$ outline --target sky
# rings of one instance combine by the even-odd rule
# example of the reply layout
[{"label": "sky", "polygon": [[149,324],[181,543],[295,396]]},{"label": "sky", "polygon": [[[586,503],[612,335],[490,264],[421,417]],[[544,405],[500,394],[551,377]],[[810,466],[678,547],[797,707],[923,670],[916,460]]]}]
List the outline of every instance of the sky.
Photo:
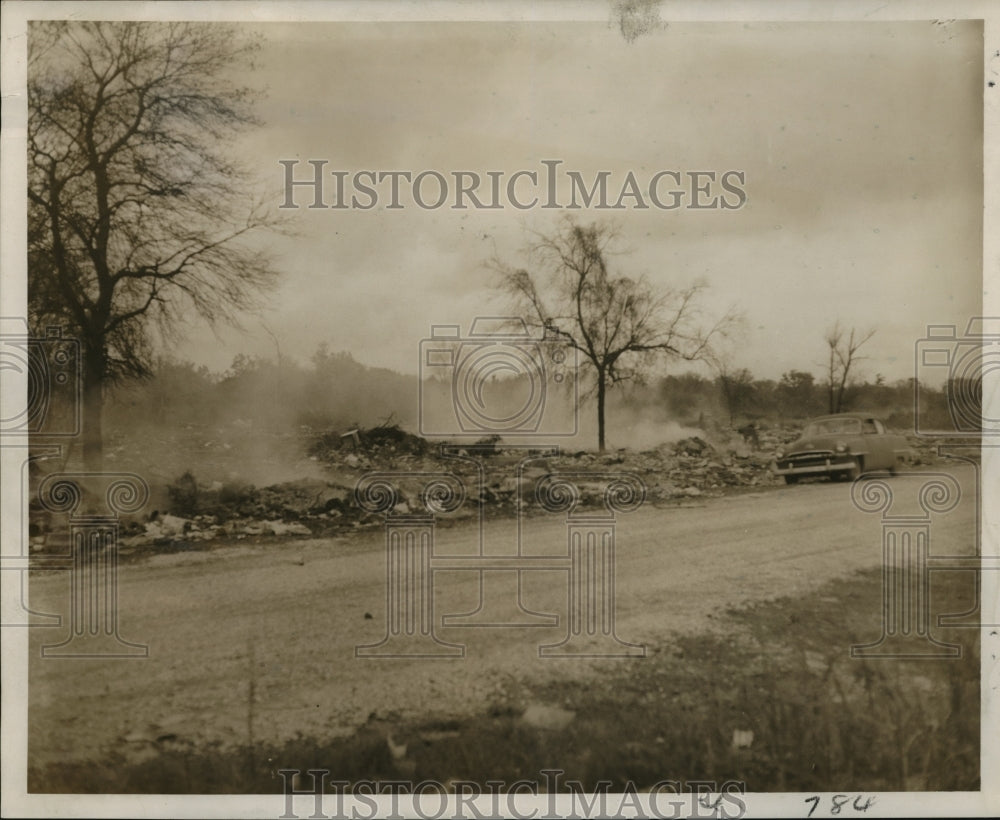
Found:
[{"label": "sky", "polygon": [[[571,211],[580,221],[613,220],[622,238],[615,271],[647,277],[656,288],[680,287],[702,279],[710,285],[703,304],[706,322],[735,306],[745,320],[729,349],[730,363],[768,379],[794,368],[821,374],[825,331],[835,323],[875,332],[858,375],[896,380],[914,375],[914,346],[930,324],[956,324],[960,336],[969,317],[982,313],[982,28],[978,22],[921,22],[671,23],[628,42],[606,22],[249,24],[263,39],[256,72],[244,79],[266,92],[258,110],[265,123],[233,148],[259,176],[275,206],[281,204],[284,169],[278,160],[298,159],[297,179],[311,174],[306,159],[327,160],[325,170],[438,172],[543,170],[542,159],[557,160],[589,181],[598,170],[610,170],[614,195],[630,170],[641,183],[659,171],[742,171],[747,202],[739,209]],[[550,232],[567,211],[506,206],[495,210],[388,208],[386,186],[377,208],[307,209],[312,195],[298,188],[299,209],[282,211],[295,235],[265,238],[282,278],[260,315],[247,317],[242,331],[213,332],[193,321],[175,355],[223,371],[238,352],[307,360],[321,342],[374,366],[417,373],[419,345],[435,323],[468,326],[475,316],[509,312],[487,263],[493,255],[520,266],[532,231]]]}]

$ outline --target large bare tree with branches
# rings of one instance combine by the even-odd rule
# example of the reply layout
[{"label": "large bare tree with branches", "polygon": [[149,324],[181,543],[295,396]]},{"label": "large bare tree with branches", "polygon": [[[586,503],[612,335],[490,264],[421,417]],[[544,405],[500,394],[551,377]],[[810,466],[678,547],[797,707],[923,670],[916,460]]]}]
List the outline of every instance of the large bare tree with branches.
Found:
[{"label": "large bare tree with branches", "polygon": [[875,335],[875,330],[859,333],[852,327],[849,332],[845,331],[838,320],[826,333],[824,339],[828,348],[827,375],[828,409],[829,413],[840,413],[844,409],[849,377],[853,366],[864,356],[858,356],[858,350]]},{"label": "large bare tree with branches", "polygon": [[611,225],[597,223],[583,225],[567,217],[553,233],[537,235],[526,251],[536,269],[512,267],[495,258],[493,263],[501,278],[501,284],[535,328],[560,335],[590,366],[597,411],[598,447],[603,452],[606,444],[605,404],[608,390],[618,383],[641,378],[654,357],[664,355],[687,360],[702,359],[708,354],[713,337],[726,333],[736,319],[732,311],[708,327],[702,321],[700,299],[706,287],[703,283],[656,292],[646,278],[614,274],[609,265],[620,237]]},{"label": "large bare tree with branches", "polygon": [[83,385],[83,457],[88,469],[100,469],[102,448],[101,414],[105,387],[111,380],[148,374],[157,339],[169,339],[180,318],[193,311],[211,322],[236,321],[239,312],[252,308],[275,277],[266,257],[248,237],[272,220],[250,191],[251,177],[232,155],[235,136],[257,123],[253,112],[254,94],[237,80],[257,47],[232,27],[220,24],[50,21],[33,23],[30,28],[28,81],[29,319],[35,327],[56,322],[66,324],[81,341]]}]

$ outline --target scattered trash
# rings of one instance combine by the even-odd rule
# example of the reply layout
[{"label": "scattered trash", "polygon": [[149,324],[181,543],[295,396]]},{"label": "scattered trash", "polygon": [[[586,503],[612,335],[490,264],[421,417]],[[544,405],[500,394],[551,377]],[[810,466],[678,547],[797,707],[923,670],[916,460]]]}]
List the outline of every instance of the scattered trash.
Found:
[{"label": "scattered trash", "polygon": [[[647,503],[686,507],[737,489],[753,490],[784,483],[770,469],[777,453],[800,434],[801,423],[765,424],[758,421],[734,430],[711,424],[692,435],[645,450],[618,449],[605,453],[581,450],[545,456],[524,465],[524,451],[505,447],[503,438],[495,434],[450,452],[458,457],[446,457],[439,445],[407,431],[390,419],[375,427],[322,430],[303,425],[292,432],[271,432],[238,418],[227,426],[187,425],[179,436],[150,442],[108,441],[107,450],[121,464],[141,472],[144,458],[154,457],[157,466],[146,471],[154,491],[153,509],[122,520],[119,543],[125,554],[153,549],[191,549],[203,542],[257,538],[319,537],[383,526],[383,516],[360,509],[353,492],[358,480],[367,473],[381,471],[397,473],[394,515],[423,511],[426,474],[447,472],[461,476],[465,493],[462,505],[441,518],[551,514],[540,506],[535,491],[537,482],[550,473],[625,472],[639,476],[645,484]],[[56,537],[54,521],[33,502],[31,553],[65,550]],[[578,507],[597,509],[606,502],[603,482],[576,479]],[[936,440],[909,435],[914,464],[933,464],[936,459]],[[251,476],[273,477],[280,474],[307,477],[261,486],[249,482]],[[248,463],[247,447],[252,445],[254,454]]]},{"label": "scattered trash", "polygon": [[304,525],[296,522],[268,521],[263,523],[263,530],[271,534],[280,536],[287,535],[292,535],[309,536],[313,534],[310,529]]},{"label": "scattered trash", "polygon": [[527,707],[520,720],[527,726],[547,730],[560,730],[566,728],[575,718],[575,712],[558,707],[537,703],[533,703]]},{"label": "scattered trash", "polygon": [[407,751],[407,744],[396,743],[393,739],[391,734],[387,734],[386,737],[387,746],[394,760],[400,760],[406,757]]}]

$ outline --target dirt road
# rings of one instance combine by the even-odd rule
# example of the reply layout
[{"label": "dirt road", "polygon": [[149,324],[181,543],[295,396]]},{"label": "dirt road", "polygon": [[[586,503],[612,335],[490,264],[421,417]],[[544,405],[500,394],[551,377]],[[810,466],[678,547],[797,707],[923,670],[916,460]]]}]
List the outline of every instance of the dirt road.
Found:
[{"label": "dirt road", "polygon": [[[349,539],[319,539],[164,555],[120,567],[120,635],[149,646],[149,658],[124,660],[41,659],[40,646],[64,639],[61,628],[31,630],[29,760],[33,764],[97,757],[107,750],[140,753],[165,735],[182,744],[276,742],[299,734],[323,737],[350,733],[373,713],[383,717],[452,716],[477,712],[499,704],[514,707],[533,684],[569,677],[581,679],[620,663],[642,663],[641,659],[539,659],[538,645],[558,643],[566,634],[567,574],[562,568],[520,573],[525,608],[560,616],[556,626],[491,628],[437,627],[440,640],[467,646],[464,659],[356,659],[355,645],[376,643],[386,634],[386,557],[383,534],[374,532]],[[749,601],[808,593],[829,579],[880,564],[881,527],[879,515],[859,511],[850,502],[850,484],[825,482],[695,502],[681,507],[645,508],[617,520],[617,635],[654,653],[670,645],[671,635],[711,629],[715,614]],[[932,551],[969,554],[975,549],[975,471],[966,465],[949,468],[961,485],[963,499],[953,511],[933,518]],[[479,602],[479,573],[444,570],[435,574],[435,617],[474,610]],[[525,521],[525,553],[566,555],[566,520],[555,515]],[[485,572],[482,589],[501,621],[526,617],[515,608],[517,572]],[[70,591],[66,573],[38,573],[31,578],[31,606],[43,611],[65,611]],[[468,554],[477,550],[477,527],[465,523],[437,531],[436,554]],[[500,520],[486,524],[484,542],[487,554],[504,555],[516,551],[516,521]],[[899,498],[915,496],[914,475],[889,480]],[[871,639],[881,632],[877,612],[872,612]]]}]

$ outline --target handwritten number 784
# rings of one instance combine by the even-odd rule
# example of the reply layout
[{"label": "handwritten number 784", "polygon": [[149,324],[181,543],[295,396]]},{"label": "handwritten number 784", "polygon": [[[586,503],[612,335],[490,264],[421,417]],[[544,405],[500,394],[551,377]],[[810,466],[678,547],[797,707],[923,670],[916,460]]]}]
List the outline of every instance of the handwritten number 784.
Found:
[{"label": "handwritten number 784", "polygon": [[[835,816],[840,814],[845,805],[851,802],[851,808],[857,812],[866,812],[875,802],[875,797],[871,796],[859,795],[855,796],[852,803],[850,795],[842,794],[835,794],[830,799],[830,807],[829,811],[830,815]],[[815,795],[810,797],[806,798],[804,802],[812,804],[807,815],[807,818],[812,816],[814,812],[821,802],[821,796]]]}]

